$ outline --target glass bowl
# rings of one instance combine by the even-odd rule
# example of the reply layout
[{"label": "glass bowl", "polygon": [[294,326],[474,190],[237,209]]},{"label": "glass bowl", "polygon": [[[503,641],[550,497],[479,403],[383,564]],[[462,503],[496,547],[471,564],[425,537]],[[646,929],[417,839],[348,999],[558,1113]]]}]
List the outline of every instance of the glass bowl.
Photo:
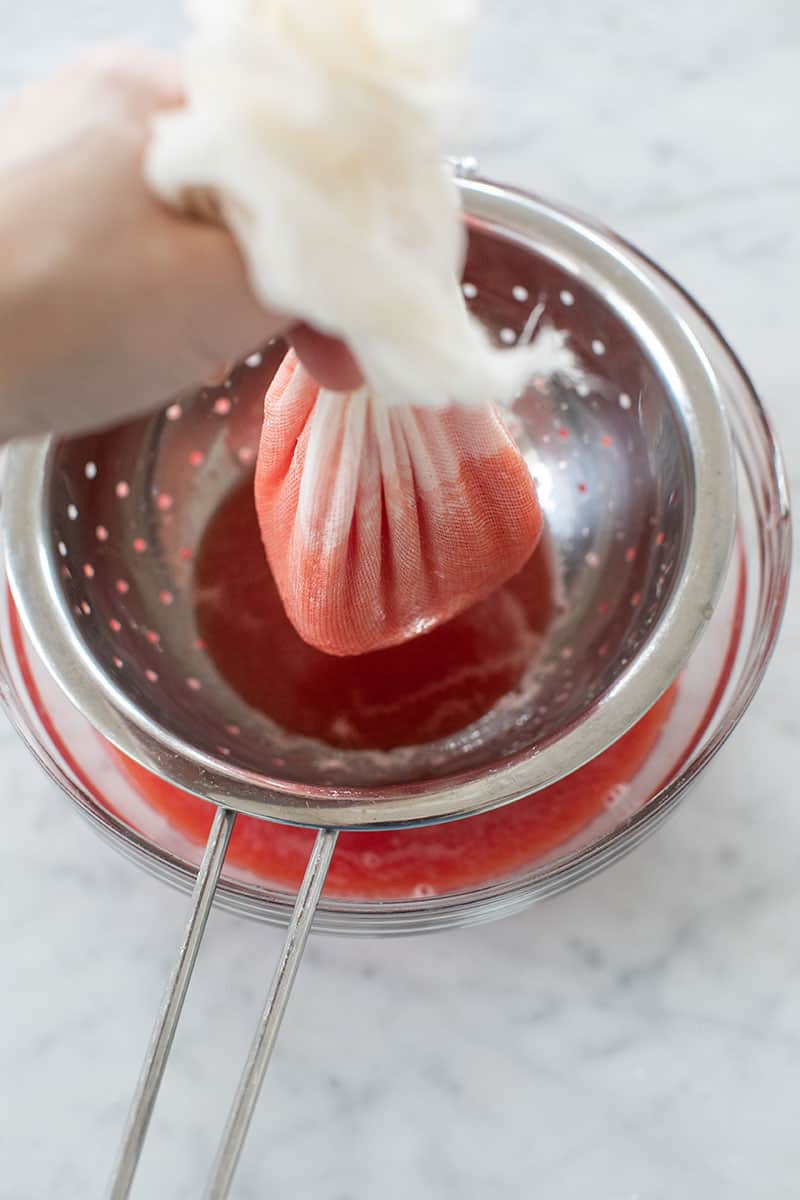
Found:
[{"label": "glass bowl", "polygon": [[[657,272],[665,296],[675,303],[705,353],[723,395],[734,440],[738,480],[736,544],[720,600],[670,698],[671,704],[655,744],[633,776],[596,792],[566,840],[543,839],[536,853],[500,873],[475,867],[472,880],[444,892],[422,877],[409,895],[381,894],[377,886],[368,900],[323,893],[315,927],[332,932],[367,935],[413,933],[497,918],[586,879],[637,845],[672,810],[730,734],[755,693],[775,643],[786,598],[791,547],[788,495],[780,457],[769,422],[743,369],[709,319],[665,274]],[[6,585],[0,609],[0,664],[3,698],[12,721],[37,758],[99,832],[130,857],[164,880],[188,890],[204,847],[201,840],[190,839],[147,803],[119,756],[69,702],[24,635]],[[277,923],[286,923],[294,901],[294,888],[273,886],[228,860],[215,900],[233,911]],[[547,791],[499,811],[546,803]],[[585,775],[575,774],[572,787],[582,788]],[[638,255],[643,268],[652,274],[654,266]],[[362,833],[342,835],[365,839],[379,835]],[[571,215],[589,232],[592,224]]]}]

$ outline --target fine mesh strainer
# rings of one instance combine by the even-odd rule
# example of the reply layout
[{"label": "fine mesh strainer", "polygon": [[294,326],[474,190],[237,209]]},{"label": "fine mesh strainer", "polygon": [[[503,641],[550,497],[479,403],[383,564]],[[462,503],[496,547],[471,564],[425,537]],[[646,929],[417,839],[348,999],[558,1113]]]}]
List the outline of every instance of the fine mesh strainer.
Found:
[{"label": "fine mesh strainer", "polygon": [[207,1195],[219,1200],[227,1194],[340,829],[388,827],[463,817],[518,799],[574,771],[623,735],[675,679],[710,617],[725,571],[733,535],[735,504],[731,447],[715,376],[691,332],[672,309],[661,279],[615,239],[522,193],[469,177],[460,181],[471,236],[463,289],[474,311],[501,343],[510,344],[535,322],[566,330],[585,371],[585,384],[535,381],[508,417],[535,476],[553,547],[563,613],[521,687],[473,725],[439,742],[395,751],[345,751],[286,731],[247,704],[219,674],[198,633],[192,585],[194,553],[208,520],[231,489],[251,474],[263,392],[282,350],[274,345],[240,365],[223,385],[179,398],[158,415],[99,434],[67,440],[43,439],[10,449],[6,492],[9,576],[18,610],[37,649],[71,700],[116,747],[164,779],[218,805],[196,884],[190,919],[139,1084],[110,1195],[117,1200],[128,1195],[237,812],[319,829],[279,963],[228,1122]]}]

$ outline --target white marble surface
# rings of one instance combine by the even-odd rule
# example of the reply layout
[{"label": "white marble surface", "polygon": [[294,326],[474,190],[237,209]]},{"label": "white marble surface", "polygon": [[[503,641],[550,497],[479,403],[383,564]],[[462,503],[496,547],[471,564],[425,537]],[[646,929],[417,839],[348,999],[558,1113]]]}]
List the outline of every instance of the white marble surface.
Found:
[{"label": "white marble surface", "polygon": [[[740,730],[675,819],[625,863],[581,889],[503,923],[459,933],[391,942],[313,941],[234,1191],[239,1200],[289,1195],[317,1200],[512,1200],[531,1196],[562,1200],[794,1200],[800,1188],[800,813],[799,620],[796,597],[772,671]],[[800,440],[797,382],[800,252],[800,11],[795,0],[735,0],[702,17],[694,0],[642,5],[629,0],[578,0],[558,6],[491,0],[477,66],[487,93],[459,150],[477,152],[489,173],[528,184],[607,219],[675,272],[705,302],[750,367],[776,420],[797,489]],[[1,731],[0,756],[5,812],[0,920],[0,1197],[4,1200],[89,1200],[102,1194],[119,1128],[184,915],[185,901],[118,858],[79,820],[9,731]],[[215,913],[135,1194],[156,1200],[196,1198],[278,945],[278,933]],[[180,26],[170,0],[46,0],[26,5],[0,0],[0,92],[50,67],[82,43],[114,34],[168,43]]]}]

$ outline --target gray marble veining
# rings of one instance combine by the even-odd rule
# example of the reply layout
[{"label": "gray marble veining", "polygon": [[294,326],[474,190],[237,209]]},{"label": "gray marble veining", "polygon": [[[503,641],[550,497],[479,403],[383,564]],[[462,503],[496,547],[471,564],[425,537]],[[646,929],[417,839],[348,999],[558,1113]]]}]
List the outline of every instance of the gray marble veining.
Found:
[{"label": "gray marble veining", "polygon": [[[745,723],[674,820],[631,858],[584,888],[501,924],[432,938],[385,942],[312,941],[235,1189],[238,1200],[289,1195],[317,1200],[406,1200],[411,1194],[437,1200],[676,1200],[795,1200],[800,1184],[800,942],[800,813],[793,787],[800,768],[800,611],[795,597],[771,672]],[[556,7],[495,0],[487,4],[461,150],[478,154],[488,174],[522,183],[605,219],[670,269],[710,310],[750,368],[782,436],[796,495],[800,484],[800,413],[797,402],[797,280],[800,275],[800,10],[794,0],[742,0],[704,12],[688,0],[657,7],[624,0],[582,0]],[[101,1196],[124,1112],[187,903],[110,852],[75,815],[9,730],[0,730],[0,771],[6,796],[0,916],[0,1200],[83,1200]],[[214,914],[135,1194],[160,1200],[196,1198],[277,950],[278,933]],[[88,41],[122,35],[170,45],[182,25],[175,5],[148,0],[48,0],[24,6],[0,0],[0,93],[42,72]]]}]

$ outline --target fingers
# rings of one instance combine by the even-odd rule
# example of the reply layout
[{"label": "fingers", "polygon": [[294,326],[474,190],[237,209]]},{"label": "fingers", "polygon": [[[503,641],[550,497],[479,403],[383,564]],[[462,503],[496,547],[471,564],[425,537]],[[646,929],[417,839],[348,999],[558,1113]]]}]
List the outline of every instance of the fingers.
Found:
[{"label": "fingers", "polygon": [[184,337],[200,367],[197,377],[207,381],[218,377],[225,364],[235,363],[271,338],[282,336],[291,342],[307,369],[324,387],[337,391],[354,390],[364,381],[351,353],[342,342],[268,309],[259,302],[249,282],[244,261],[232,235],[222,227],[191,220],[164,211],[162,216],[163,234],[159,242],[163,257],[156,272],[165,283],[163,299],[173,311],[185,314]]},{"label": "fingers", "polygon": [[364,381],[357,364],[349,350],[341,341],[324,335],[306,325],[300,324],[289,333],[289,340],[306,368],[319,382],[323,387],[336,391],[350,391],[360,386]]},{"label": "fingers", "polygon": [[204,378],[210,376],[222,363],[236,362],[271,338],[285,334],[291,325],[291,320],[262,306],[250,286],[244,262],[232,236],[221,227],[165,213],[163,245],[165,260],[158,270],[166,282],[170,304],[174,311],[183,313],[186,333],[204,364]]}]

